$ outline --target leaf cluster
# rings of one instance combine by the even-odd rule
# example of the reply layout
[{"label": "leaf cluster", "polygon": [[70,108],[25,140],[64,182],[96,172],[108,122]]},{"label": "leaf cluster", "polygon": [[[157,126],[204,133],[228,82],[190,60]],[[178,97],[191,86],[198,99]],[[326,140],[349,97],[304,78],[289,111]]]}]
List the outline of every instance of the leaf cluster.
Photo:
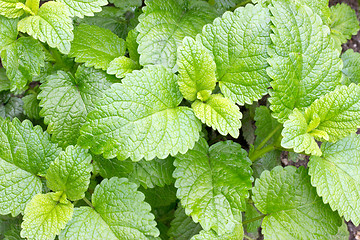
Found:
[{"label": "leaf cluster", "polygon": [[[360,54],[351,50],[341,53],[341,48],[360,28],[355,12],[345,3],[328,8],[328,0],[168,0],[109,0],[59,0],[43,2],[36,0],[0,0],[0,222],[0,239],[51,239],[187,240],[224,240],[256,237],[260,225],[265,239],[348,239],[344,219],[360,225],[360,136],[355,134],[360,126]],[[281,166],[281,153],[286,153],[292,161],[310,160],[306,167]]]}]

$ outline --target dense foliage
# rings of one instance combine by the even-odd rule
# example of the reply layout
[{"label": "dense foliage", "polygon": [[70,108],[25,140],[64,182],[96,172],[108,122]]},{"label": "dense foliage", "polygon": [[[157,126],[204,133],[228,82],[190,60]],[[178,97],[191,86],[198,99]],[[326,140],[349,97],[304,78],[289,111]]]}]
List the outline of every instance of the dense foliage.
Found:
[{"label": "dense foliage", "polygon": [[[360,54],[351,50],[341,53],[341,46],[360,30],[354,10],[344,3],[328,8],[328,0],[166,0],[86,0],[61,0],[42,2],[38,0],[0,0],[0,48],[1,52],[0,91],[0,239],[51,239],[69,240],[110,239],[131,240],[154,239],[199,240],[256,238],[260,225],[265,239],[346,239],[348,234],[344,220],[360,225],[360,135],[356,135],[360,122]],[[309,158],[307,167],[280,166],[280,154],[287,154],[290,162]]]}]

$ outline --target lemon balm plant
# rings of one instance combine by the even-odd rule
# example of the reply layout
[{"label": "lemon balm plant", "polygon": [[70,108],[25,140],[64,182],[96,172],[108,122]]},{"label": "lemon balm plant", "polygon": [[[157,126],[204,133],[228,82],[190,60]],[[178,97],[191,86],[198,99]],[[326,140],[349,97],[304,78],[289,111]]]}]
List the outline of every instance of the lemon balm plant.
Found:
[{"label": "lemon balm plant", "polygon": [[[257,232],[260,225],[265,239],[346,239],[345,220],[360,224],[360,138],[355,134],[360,124],[360,54],[349,50],[341,55],[341,45],[359,31],[359,25],[355,13],[349,6],[342,4],[329,8],[327,0],[260,0],[251,2],[240,0],[168,0],[132,0],[92,0],[88,1],[62,0],[41,3],[35,0],[0,0],[0,44],[2,67],[0,71],[0,208],[0,236],[6,239],[180,239],[243,239],[245,233]],[[307,168],[280,167],[280,155],[284,151],[295,157],[299,154],[310,156]]]}]

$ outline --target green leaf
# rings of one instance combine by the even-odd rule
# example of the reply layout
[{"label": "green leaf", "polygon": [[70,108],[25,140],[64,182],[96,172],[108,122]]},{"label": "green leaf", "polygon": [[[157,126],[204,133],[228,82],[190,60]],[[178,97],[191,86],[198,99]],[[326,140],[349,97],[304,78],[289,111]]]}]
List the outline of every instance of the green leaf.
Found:
[{"label": "green leaf", "polygon": [[[0,15],[0,50],[9,45],[15,41],[16,41],[18,33],[17,28],[18,19],[11,19],[4,17]],[[1,8],[1,0],[0,2],[0,10]],[[1,13],[1,9],[0,11]]]},{"label": "green leaf", "polygon": [[236,7],[236,5],[244,5],[248,3],[250,1],[246,0],[210,0],[209,3],[215,7],[218,11],[222,13],[226,11]]},{"label": "green leaf", "polygon": [[177,76],[162,66],[150,66],[139,71],[134,71],[126,76],[121,83],[113,84],[110,90],[105,93],[103,99],[96,103],[95,110],[88,115],[87,122],[81,129],[81,136],[78,142],[83,148],[91,148],[92,152],[96,154],[104,153],[104,158],[112,158],[116,156],[120,159],[125,159],[129,157],[135,162],[143,158],[150,160],[156,157],[161,159],[166,158],[169,154],[173,156],[179,153],[185,153],[188,149],[192,148],[199,137],[199,133],[201,129],[201,124],[189,107],[178,106],[182,100],[182,96],[178,88],[177,81]]},{"label": "green leaf", "polygon": [[41,117],[39,115],[41,109],[39,105],[40,101],[40,100],[37,99],[38,94],[35,92],[30,93],[30,94],[23,97],[22,100],[24,103],[23,108],[25,116],[26,115],[31,119],[40,119]]},{"label": "green leaf", "polygon": [[58,48],[61,53],[65,54],[69,53],[71,44],[70,43],[73,39],[73,35],[72,31],[73,29],[72,20],[69,16],[69,12],[67,7],[63,4],[58,2],[50,1],[42,4],[37,14],[38,15],[26,17],[19,21],[18,26],[18,30],[28,34],[36,39],[38,39],[42,42],[46,42],[49,46],[54,48]]},{"label": "green leaf", "polygon": [[117,8],[121,9],[121,11],[125,13],[127,11],[129,11],[134,8],[142,6],[142,0],[109,0],[109,2],[114,4]]},{"label": "green leaf", "polygon": [[73,212],[74,208],[73,204],[66,199],[66,195],[62,192],[55,193],[51,192],[46,194],[36,194],[26,207],[23,220],[24,220],[21,226],[22,227],[21,236],[22,237],[32,240],[43,239],[55,239],[55,236],[60,233],[60,230],[64,228],[66,224],[72,217]]},{"label": "green leaf", "polygon": [[116,58],[124,55],[126,49],[124,40],[118,37],[113,33],[110,30],[99,27],[95,25],[91,25],[81,24],[74,31],[74,41],[72,42],[71,49],[69,56],[74,57],[76,62],[85,63],[85,66],[89,67],[93,67],[97,69],[102,68],[100,69],[106,70],[109,66],[110,62]]},{"label": "green leaf", "polygon": [[268,51],[270,57],[268,61],[271,67],[267,69],[268,74],[273,80],[271,83],[272,89],[270,92],[271,97],[269,100],[271,104],[270,108],[273,112],[273,116],[283,123],[286,121],[294,108],[302,109],[309,106],[317,99],[321,96],[335,89],[336,86],[340,84],[341,76],[341,61],[339,57],[339,53],[334,46],[334,43],[329,34],[329,29],[322,22],[319,16],[315,14],[305,5],[298,5],[290,1],[282,0],[277,1],[273,1],[273,6],[269,8],[272,14],[273,32],[272,38],[273,44]]},{"label": "green leaf", "polygon": [[175,185],[178,189],[177,195],[185,209],[186,214],[191,216],[195,222],[199,222],[206,232],[212,229],[220,235],[234,231],[236,225],[241,224],[241,211],[245,210],[245,199],[249,197],[248,189],[251,189],[252,178],[251,161],[248,159],[246,151],[242,149],[240,145],[231,141],[219,142],[209,147],[206,142],[202,137],[194,148],[183,155],[178,155],[175,160],[174,164],[176,168],[172,175],[177,179]]},{"label": "green leaf", "polygon": [[91,164],[92,156],[84,150],[76,146],[76,147],[70,145],[51,163],[49,168],[46,173],[47,185],[48,188],[54,191],[63,191],[66,195],[69,200],[74,201],[81,199],[85,196],[85,192],[88,188],[90,181],[92,167]]},{"label": "green leaf", "polygon": [[[11,219],[13,220],[6,222],[1,223],[4,224],[9,228],[4,234],[4,236],[3,240],[26,240],[20,236],[21,228],[21,220],[23,219],[16,218]],[[0,236],[1,238],[1,234]]]},{"label": "green leaf", "polygon": [[268,143],[263,146],[276,143],[280,137],[282,128],[280,123],[275,119],[272,117],[271,112],[269,108],[265,106],[261,106],[256,108],[255,113],[255,117],[254,117],[256,128],[255,132],[256,138],[254,145],[255,147],[259,146],[261,142],[265,140],[274,130],[278,129],[278,131],[266,142]]},{"label": "green leaf", "polygon": [[330,8],[331,12],[331,23],[330,21],[331,36],[336,39],[336,40],[339,44],[340,45],[347,42],[350,38],[351,40],[352,35],[356,35],[357,33],[360,29],[358,20],[355,11],[348,5],[344,3],[340,4],[338,4]]},{"label": "green leaf", "polygon": [[134,162],[129,159],[124,161],[120,161],[117,159],[106,159],[100,156],[94,156],[94,161],[99,165],[100,169],[100,175],[105,178],[118,177],[127,177],[130,181],[142,186],[145,188],[153,188],[156,186],[162,187],[166,185],[172,184],[174,181],[172,174],[175,168],[173,165],[174,158],[170,157],[164,159],[160,159],[156,158],[150,161],[141,160],[138,162]]},{"label": "green leaf", "polygon": [[45,55],[43,51],[43,48],[40,43],[36,40],[30,37],[22,37],[17,40],[9,45],[1,51],[1,57],[2,63],[6,69],[6,73],[10,81],[10,87],[11,91],[20,90],[26,90],[27,86],[31,82],[33,77],[40,74],[40,68],[45,65]]},{"label": "green leaf", "polygon": [[107,0],[89,0],[85,1],[77,0],[57,0],[57,2],[61,2],[67,6],[71,17],[77,16],[78,17],[82,18],[85,16],[94,16],[95,11],[96,12],[101,12],[102,8],[101,7],[108,4]]},{"label": "green leaf", "polygon": [[154,0],[151,1],[147,0],[145,1],[146,7],[142,8],[144,13],[139,16],[139,25],[135,28],[139,33],[137,40],[139,44],[140,62],[141,65],[157,64],[161,64],[175,71],[176,71],[176,62],[177,48],[181,45],[182,41],[185,36],[195,37],[201,30],[204,25],[212,21],[217,15],[214,9],[207,3],[203,1],[193,0],[195,1],[185,0],[168,0],[170,1]]},{"label": "green leaf", "polygon": [[297,109],[290,115],[290,119],[284,123],[284,129],[282,133],[283,137],[281,145],[286,148],[294,148],[295,152],[301,152],[310,153],[314,155],[320,156],[321,152],[314,138],[320,141],[327,141],[334,142],[352,133],[355,133],[360,125],[360,117],[358,113],[360,106],[360,86],[353,83],[348,86],[340,86],[335,90],[325,95],[316,101],[309,107],[305,110],[305,114],[303,114]]},{"label": "green leaf", "polygon": [[236,103],[243,105],[247,103],[251,104],[259,99],[264,95],[267,94],[270,80],[266,73],[266,69],[268,66],[267,59],[267,48],[270,43],[270,15],[268,10],[260,5],[255,5],[248,4],[247,6],[238,8],[233,12],[226,12],[221,18],[217,18],[212,24],[209,24],[204,27],[201,35],[197,36],[197,41],[201,41],[204,46],[211,52],[216,64],[216,72],[220,87],[223,95]]},{"label": "green leaf", "polygon": [[218,130],[220,134],[225,135],[229,134],[236,139],[239,135],[239,130],[241,126],[241,121],[242,115],[239,109],[239,107],[230,100],[224,97],[220,94],[216,94],[210,96],[206,102],[202,102],[197,99],[192,105],[192,107],[196,116],[204,123],[211,127],[215,130]]},{"label": "green leaf", "polygon": [[262,172],[266,170],[271,170],[275,167],[281,165],[281,157],[282,151],[278,150],[272,150],[257,160],[252,164],[253,174],[253,175],[255,178],[259,178]]},{"label": "green leaf", "polygon": [[348,235],[350,235],[346,222],[345,224],[344,220],[341,226],[338,231],[338,233],[330,238],[330,240],[348,240],[350,236]]},{"label": "green leaf", "polygon": [[26,120],[21,123],[17,118],[10,122],[0,118],[0,187],[0,214],[4,215],[10,213],[15,216],[24,211],[26,205],[36,193],[42,192],[42,183],[40,179],[37,175],[43,176],[48,168],[51,162],[56,158],[60,151],[56,144],[52,144],[48,134],[43,131],[40,126],[33,127],[32,123]]},{"label": "green leaf", "polygon": [[309,167],[309,173],[311,176],[311,184],[316,187],[318,195],[322,197],[324,202],[329,204],[332,209],[338,211],[340,216],[344,216],[347,221],[351,220],[355,225],[359,225],[360,221],[360,168],[358,163],[360,159],[359,151],[360,147],[360,135],[353,134],[335,143],[325,143],[320,146],[323,153],[321,157],[313,156],[310,158]]},{"label": "green leaf", "polygon": [[154,216],[150,212],[150,206],[144,202],[144,194],[136,190],[136,184],[128,182],[127,179],[112,178],[103,180],[96,188],[92,198],[92,203],[95,208],[86,207],[76,208],[72,219],[67,225],[60,235],[60,240],[114,239],[125,240],[137,239],[138,240],[146,240],[151,236],[155,237],[159,235],[159,231],[155,226]]},{"label": "green leaf", "polygon": [[8,18],[16,18],[23,15],[25,12],[22,6],[24,6],[25,0],[0,0],[0,14]]},{"label": "green leaf", "polygon": [[4,119],[9,117],[11,121],[15,117],[19,118],[23,118],[23,103],[22,99],[15,97],[10,97],[4,102],[0,101],[0,117],[4,118]]},{"label": "green leaf", "polygon": [[142,187],[138,190],[145,194],[145,201],[150,204],[151,208],[153,209],[165,207],[169,206],[177,201],[176,193],[177,189],[172,185],[166,185],[162,187],[155,186],[157,187],[146,189]]},{"label": "green leaf", "polygon": [[211,94],[215,87],[217,82],[215,73],[216,67],[215,63],[210,54],[208,50],[204,47],[200,41],[196,41],[189,37],[185,37],[182,42],[182,46],[178,48],[177,53],[177,64],[179,68],[179,73],[180,73],[178,82],[180,90],[185,99],[190,101],[194,101],[200,97],[200,100],[206,101],[206,99],[202,99],[201,94],[202,90],[203,91]]},{"label": "green leaf", "polygon": [[343,53],[341,57],[343,62],[343,67],[342,71],[343,73],[350,81],[351,82],[358,83],[356,84],[360,83],[360,71],[359,67],[360,63],[360,53],[356,52],[355,53],[352,49],[348,49],[345,53]]},{"label": "green leaf", "polygon": [[6,70],[4,68],[0,68],[0,92],[10,90],[10,83],[11,85],[10,81],[6,75]]},{"label": "green leaf", "polygon": [[190,217],[186,215],[184,208],[182,208],[180,204],[180,206],[176,209],[175,213],[175,217],[171,222],[171,226],[168,232],[169,237],[171,237],[171,239],[182,240],[188,240],[194,235],[199,233],[202,229],[200,225],[200,224],[193,222],[191,218]]},{"label": "green leaf", "polygon": [[136,62],[134,61],[130,58],[123,56],[116,58],[110,62],[108,67],[107,72],[108,74],[112,74],[116,75],[117,78],[123,78],[125,77],[127,73],[131,73],[133,70],[137,70],[140,69],[140,65]]},{"label": "green leaf", "polygon": [[48,132],[52,134],[52,141],[57,142],[60,146],[65,147],[69,145],[75,145],[80,134],[80,128],[85,122],[86,117],[90,111],[95,110],[94,106],[100,98],[105,90],[109,89],[115,78],[106,74],[100,70],[96,70],[92,68],[88,68],[81,66],[77,69],[74,77],[70,74],[63,71],[59,71],[55,74],[48,76],[47,81],[40,86],[41,91],[37,98],[41,99],[40,104],[42,108],[39,115],[45,117],[44,122],[49,125],[48,128]]},{"label": "green leaf", "polygon": [[138,21],[134,19],[135,15],[134,13],[130,12],[130,14],[125,14],[120,8],[106,6],[102,8],[102,11],[94,14],[94,16],[81,18],[75,18],[75,22],[79,24],[95,25],[102,28],[108,29],[120,37],[125,39],[128,33],[128,31],[134,27],[132,23]]},{"label": "green leaf", "polygon": [[[247,203],[246,205],[246,209],[244,215],[244,221],[248,220],[253,219],[260,216],[261,215],[258,210],[257,210],[253,204]],[[250,222],[244,225],[247,233],[257,233],[259,228],[261,225],[261,223],[262,219],[257,220],[252,222]]]},{"label": "green leaf", "polygon": [[129,53],[129,57],[134,61],[137,63],[139,63],[139,60],[140,56],[137,50],[138,48],[138,44],[136,41],[137,37],[139,34],[137,31],[133,29],[134,30],[130,30],[126,38],[126,46]]},{"label": "green leaf", "polygon": [[329,239],[330,235],[336,234],[341,223],[341,219],[336,212],[333,212],[329,206],[324,204],[319,196],[317,196],[315,188],[311,186],[309,177],[306,169],[302,167],[298,168],[291,166],[285,168],[279,167],[274,168],[271,172],[265,170],[259,179],[256,180],[253,190],[253,200],[256,206],[262,213],[267,215],[262,222],[262,232],[264,235],[264,239],[282,239]]},{"label": "green leaf", "polygon": [[192,237],[191,240],[210,240],[208,239],[215,240],[236,240],[243,239],[244,235],[244,231],[242,225],[240,224],[241,225],[237,225],[235,230],[233,232],[221,235],[216,234],[214,231],[206,231],[204,230],[200,231],[200,233]]}]

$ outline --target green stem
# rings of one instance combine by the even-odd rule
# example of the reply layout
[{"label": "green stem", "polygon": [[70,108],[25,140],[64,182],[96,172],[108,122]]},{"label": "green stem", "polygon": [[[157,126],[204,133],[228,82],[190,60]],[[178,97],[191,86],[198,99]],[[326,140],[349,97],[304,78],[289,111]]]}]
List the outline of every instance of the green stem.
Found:
[{"label": "green stem", "polygon": [[275,147],[272,143],[271,145],[269,145],[259,150],[255,150],[249,157],[252,162],[254,162],[268,152],[269,152],[275,149]]},{"label": "green stem", "polygon": [[273,131],[269,133],[267,137],[261,142],[255,150],[256,152],[259,148],[260,149],[269,141],[271,137],[273,137],[274,134],[278,132],[278,129],[279,131],[282,127],[282,125],[278,125]]},{"label": "green stem", "polygon": [[90,207],[94,209],[94,207],[90,201],[85,197],[84,196],[83,201],[89,205]]},{"label": "green stem", "polygon": [[248,224],[252,222],[254,222],[263,218],[268,215],[266,214],[262,214],[254,218],[247,220],[243,221],[242,224],[244,225]]},{"label": "green stem", "polygon": [[244,234],[244,238],[248,239],[249,240],[256,240],[252,238]]},{"label": "green stem", "polygon": [[[274,146],[276,150],[284,151],[298,153],[296,152],[292,149],[287,149],[280,146],[274,145],[276,146]],[[311,156],[311,154],[307,154],[304,152],[302,152],[297,154],[300,154],[310,156]]]}]

